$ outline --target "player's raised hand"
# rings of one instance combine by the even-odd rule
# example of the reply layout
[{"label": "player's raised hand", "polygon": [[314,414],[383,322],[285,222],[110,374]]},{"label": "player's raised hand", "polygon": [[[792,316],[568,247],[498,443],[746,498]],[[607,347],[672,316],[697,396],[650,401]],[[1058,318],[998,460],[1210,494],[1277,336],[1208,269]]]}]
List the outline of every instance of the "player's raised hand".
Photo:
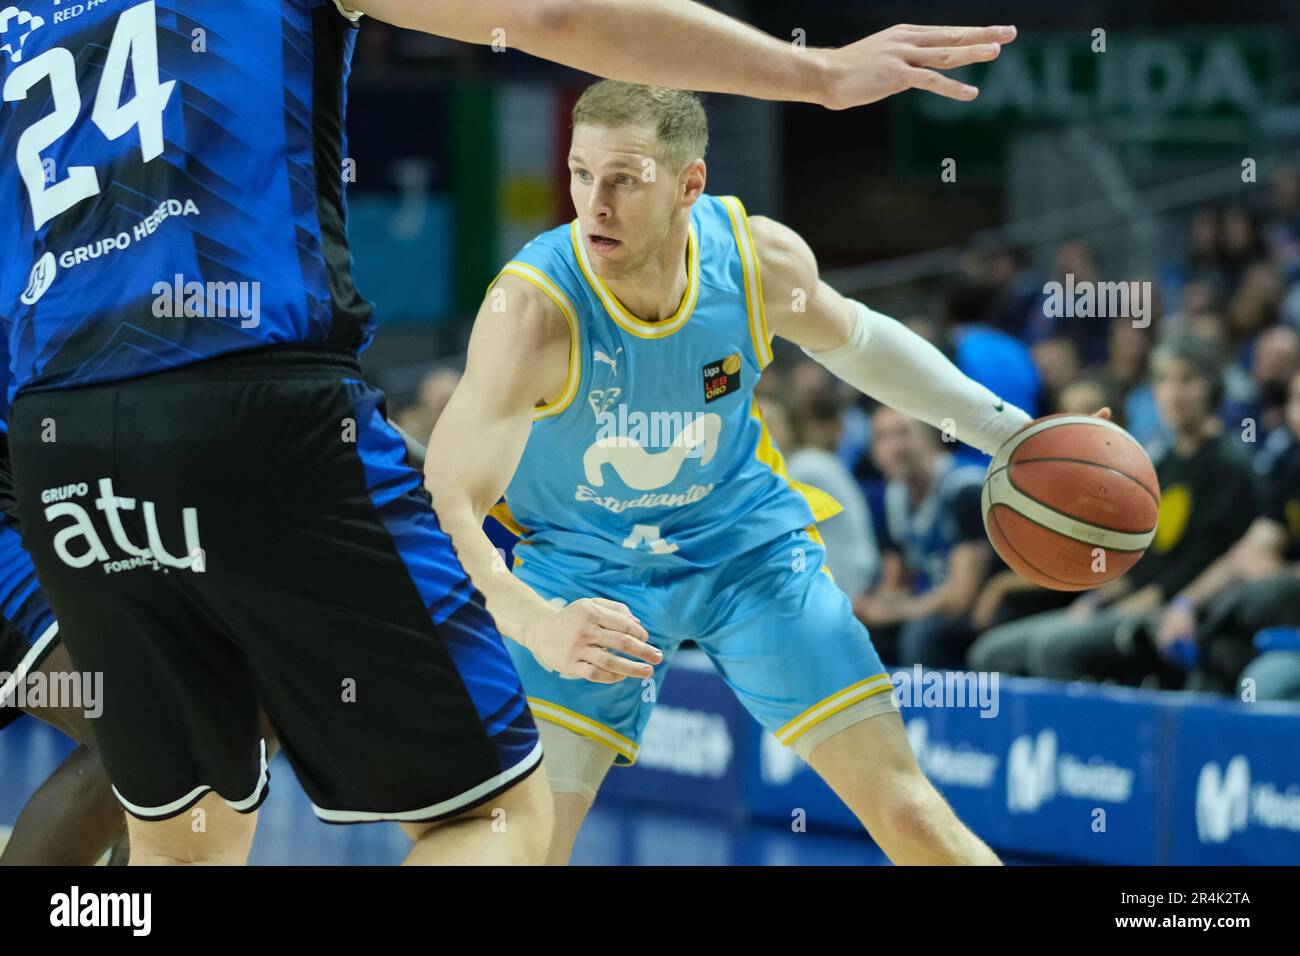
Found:
[{"label": "player's raised hand", "polygon": [[601,598],[585,598],[570,603],[536,624],[527,637],[526,644],[543,667],[567,677],[584,679],[599,683],[615,683],[627,677],[648,678],[653,675],[653,667],[664,659],[661,651],[647,643],[649,635],[625,604]]},{"label": "player's raised hand", "polygon": [[904,25],[891,27],[845,47],[824,52],[829,74],[823,105],[831,109],[847,109],[875,102],[909,89],[919,89],[961,101],[974,100],[978,95],[978,89],[937,72],[997,58],[1003,45],[1015,40],[1016,28],[1011,26],[969,27]]}]

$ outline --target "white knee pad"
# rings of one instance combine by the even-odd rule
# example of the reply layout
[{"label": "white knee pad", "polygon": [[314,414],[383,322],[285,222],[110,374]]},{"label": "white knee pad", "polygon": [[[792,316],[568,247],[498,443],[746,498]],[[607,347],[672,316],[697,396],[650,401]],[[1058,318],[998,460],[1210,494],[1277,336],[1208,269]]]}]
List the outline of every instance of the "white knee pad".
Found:
[{"label": "white knee pad", "polygon": [[536,721],[543,747],[544,761],[550,786],[554,793],[577,793],[592,803],[601,784],[617,755],[613,749],[595,739],[581,735],[544,719]]},{"label": "white knee pad", "polygon": [[815,747],[837,733],[861,721],[884,714],[898,712],[899,709],[893,692],[875,694],[849,706],[814,725],[794,741],[791,746],[803,760],[808,761]]}]

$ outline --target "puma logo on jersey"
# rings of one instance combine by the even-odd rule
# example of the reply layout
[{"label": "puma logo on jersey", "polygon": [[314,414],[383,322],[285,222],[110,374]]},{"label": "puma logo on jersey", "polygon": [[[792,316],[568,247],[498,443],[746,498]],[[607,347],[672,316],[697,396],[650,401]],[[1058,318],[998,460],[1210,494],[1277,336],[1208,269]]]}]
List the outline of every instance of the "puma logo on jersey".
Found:
[{"label": "puma logo on jersey", "polygon": [[593,353],[593,361],[600,362],[609,365],[616,376],[618,372],[617,358],[623,351],[622,347],[617,349],[614,358],[608,355],[599,349],[595,349]]},{"label": "puma logo on jersey", "polygon": [[621,430],[615,434],[599,437],[585,452],[583,460],[584,473],[588,483],[596,488],[604,485],[604,466],[609,465],[628,488],[645,491],[664,487],[675,481],[686,458],[699,458],[701,465],[709,465],[717,451],[722,428],[722,418],[712,412],[693,417],[690,423],[681,428],[669,446],[659,453],[649,453],[635,435]]},{"label": "puma logo on jersey", "polygon": [[14,64],[22,63],[24,45],[31,34],[45,25],[44,18],[22,10],[15,6],[9,6],[0,11],[0,40],[4,41],[0,46],[0,53],[7,53]]}]

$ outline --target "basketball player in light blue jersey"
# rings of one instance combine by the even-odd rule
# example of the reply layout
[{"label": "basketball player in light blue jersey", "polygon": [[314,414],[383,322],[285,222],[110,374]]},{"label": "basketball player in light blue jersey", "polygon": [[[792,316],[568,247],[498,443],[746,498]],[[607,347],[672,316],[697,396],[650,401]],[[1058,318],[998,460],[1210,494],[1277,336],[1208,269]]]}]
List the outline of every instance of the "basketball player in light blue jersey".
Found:
[{"label": "basketball player in light blue jersey", "polygon": [[[890,318],[846,299],[820,280],[814,255],[798,234],[770,219],[748,216],[739,200],[706,195],[707,118],[695,94],[603,80],[587,90],[576,106],[569,164],[576,220],[533,239],[503,270],[488,292],[471,338],[465,375],[433,433],[426,476],[440,519],[505,635],[543,737],[558,820],[549,860],[562,863],[610,765],[632,763],[666,668],[680,643],[695,640],[754,718],[813,765],[896,863],[997,863],[996,855],[963,825],[917,767],[880,660],[845,596],[830,580],[815,523],[839,509],[829,496],[791,480],[753,399],[754,384],[772,357],[772,337],[785,337],[853,386],[991,454],[1030,418],[961,374],[940,352]],[[480,526],[489,508],[521,536],[512,574],[498,558]]]}]

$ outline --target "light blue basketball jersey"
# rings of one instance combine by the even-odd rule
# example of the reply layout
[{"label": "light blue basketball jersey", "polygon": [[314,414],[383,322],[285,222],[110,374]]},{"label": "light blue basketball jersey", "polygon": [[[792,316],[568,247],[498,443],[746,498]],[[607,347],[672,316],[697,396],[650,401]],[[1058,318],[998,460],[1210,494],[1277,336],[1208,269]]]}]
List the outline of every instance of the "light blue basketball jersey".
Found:
[{"label": "light blue basketball jersey", "polygon": [[556,303],[571,326],[570,370],[563,394],[551,404],[538,408],[522,460],[495,515],[522,537],[516,560],[571,558],[662,570],[709,566],[837,513],[841,507],[826,493],[791,480],[753,398],[754,383],[773,356],[761,300],[761,278],[744,207],[737,199],[702,196],[692,209],[688,253],[688,285],[677,314],[658,322],[645,322],[629,313],[591,267],[577,222],[544,233],[528,244],[502,271],[536,285]]}]

